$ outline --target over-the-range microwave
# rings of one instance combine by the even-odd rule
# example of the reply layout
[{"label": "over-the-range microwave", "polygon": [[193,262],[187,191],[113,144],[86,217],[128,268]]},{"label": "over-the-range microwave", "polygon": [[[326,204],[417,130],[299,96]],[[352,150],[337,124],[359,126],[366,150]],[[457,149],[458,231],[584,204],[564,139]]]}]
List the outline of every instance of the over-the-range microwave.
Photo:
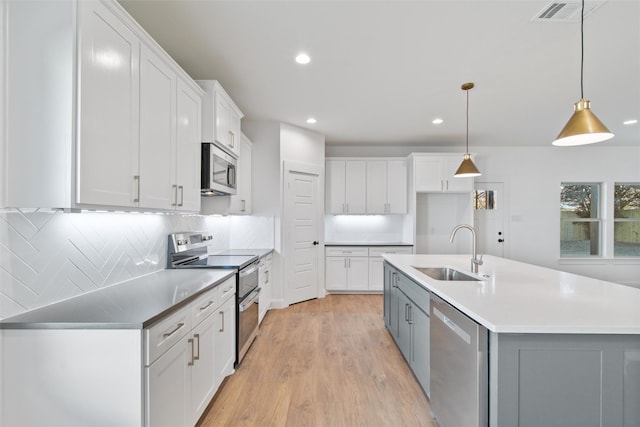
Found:
[{"label": "over-the-range microwave", "polygon": [[237,159],[213,143],[202,143],[201,182],[201,193],[203,196],[226,195],[235,195],[237,191],[236,179],[237,167]]}]

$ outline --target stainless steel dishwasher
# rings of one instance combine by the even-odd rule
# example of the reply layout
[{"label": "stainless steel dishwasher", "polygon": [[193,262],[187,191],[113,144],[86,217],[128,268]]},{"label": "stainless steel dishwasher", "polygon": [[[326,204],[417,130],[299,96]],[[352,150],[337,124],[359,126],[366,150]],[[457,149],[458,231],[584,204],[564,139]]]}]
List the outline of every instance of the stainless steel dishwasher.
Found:
[{"label": "stainless steel dishwasher", "polygon": [[430,402],[433,416],[440,427],[483,427],[488,425],[488,333],[486,329],[435,295],[431,293],[430,341],[431,355]]}]

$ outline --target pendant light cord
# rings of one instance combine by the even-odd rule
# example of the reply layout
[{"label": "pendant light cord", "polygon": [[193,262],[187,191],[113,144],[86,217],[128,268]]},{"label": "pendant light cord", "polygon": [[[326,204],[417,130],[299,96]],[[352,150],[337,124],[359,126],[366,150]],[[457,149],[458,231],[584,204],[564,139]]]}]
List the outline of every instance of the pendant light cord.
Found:
[{"label": "pendant light cord", "polygon": [[581,99],[584,99],[583,88],[583,80],[584,58],[584,29],[583,31],[584,25],[584,7],[586,1],[582,0],[581,5],[581,25],[580,29],[581,43],[581,58],[580,83]]},{"label": "pendant light cord", "polygon": [[469,131],[469,90],[466,90],[466,99],[467,97],[466,104],[466,152],[468,155],[469,151],[468,149],[469,143],[468,145]]}]

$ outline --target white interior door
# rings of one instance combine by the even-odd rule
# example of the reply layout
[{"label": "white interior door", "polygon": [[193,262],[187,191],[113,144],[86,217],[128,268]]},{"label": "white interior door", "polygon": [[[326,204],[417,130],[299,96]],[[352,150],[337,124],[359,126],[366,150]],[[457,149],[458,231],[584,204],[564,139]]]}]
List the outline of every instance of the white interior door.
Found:
[{"label": "white interior door", "polygon": [[475,182],[476,197],[474,199],[475,204],[474,217],[474,225],[478,234],[478,251],[482,254],[487,254],[501,257],[505,257],[505,248],[506,234],[504,224],[505,211],[507,204],[506,196],[503,182]]},{"label": "white interior door", "polygon": [[308,165],[290,165],[285,168],[285,198],[284,227],[286,244],[284,257],[285,280],[284,289],[285,293],[284,299],[287,304],[291,304],[319,297],[319,263],[321,232],[320,223],[323,208],[320,201],[320,186],[321,168]]}]

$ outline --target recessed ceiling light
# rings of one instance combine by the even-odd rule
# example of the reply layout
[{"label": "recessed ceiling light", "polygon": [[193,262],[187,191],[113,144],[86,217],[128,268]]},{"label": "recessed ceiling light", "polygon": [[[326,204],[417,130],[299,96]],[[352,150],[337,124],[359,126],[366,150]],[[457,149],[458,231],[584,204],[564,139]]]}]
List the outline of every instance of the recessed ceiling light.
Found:
[{"label": "recessed ceiling light", "polygon": [[443,123],[443,119],[439,118],[435,118],[432,122],[432,124],[437,125],[441,124]]},{"label": "recessed ceiling light", "polygon": [[309,124],[313,124],[317,123],[317,120],[314,118],[311,117],[306,120],[306,122]]},{"label": "recessed ceiling light", "polygon": [[310,58],[307,54],[303,53],[301,53],[296,56],[295,61],[299,64],[307,64],[310,62]]},{"label": "recessed ceiling light", "polygon": [[636,119],[630,119],[632,120],[627,120],[622,123],[625,125],[630,125],[638,123],[638,120]]}]

